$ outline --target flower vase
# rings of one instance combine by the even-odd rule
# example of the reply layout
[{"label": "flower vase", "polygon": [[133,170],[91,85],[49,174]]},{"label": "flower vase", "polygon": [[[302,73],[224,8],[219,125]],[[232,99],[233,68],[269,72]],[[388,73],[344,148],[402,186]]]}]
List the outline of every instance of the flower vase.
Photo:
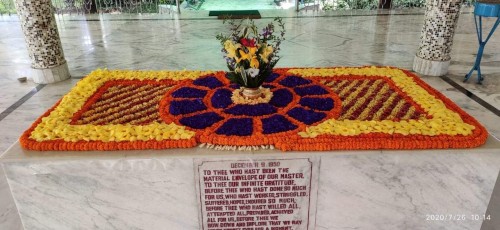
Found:
[{"label": "flower vase", "polygon": [[243,87],[242,96],[246,98],[247,99],[253,99],[260,98],[262,95],[261,89],[260,87],[252,88]]}]

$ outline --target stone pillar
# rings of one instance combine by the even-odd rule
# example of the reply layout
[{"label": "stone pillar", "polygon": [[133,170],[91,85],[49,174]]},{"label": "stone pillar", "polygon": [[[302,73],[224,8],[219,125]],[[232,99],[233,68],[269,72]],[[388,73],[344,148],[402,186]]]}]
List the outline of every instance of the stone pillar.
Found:
[{"label": "stone pillar", "polygon": [[44,84],[58,82],[70,78],[68,67],[64,55],[56,23],[51,0],[15,0],[15,3],[27,46],[33,69],[35,73],[33,77],[34,82]]},{"label": "stone pillar", "polygon": [[449,66],[451,57],[450,56],[455,30],[459,15],[462,0],[427,0],[424,24],[421,34],[421,40],[413,65],[413,70],[418,73],[425,75],[436,76],[441,76],[447,73]]}]

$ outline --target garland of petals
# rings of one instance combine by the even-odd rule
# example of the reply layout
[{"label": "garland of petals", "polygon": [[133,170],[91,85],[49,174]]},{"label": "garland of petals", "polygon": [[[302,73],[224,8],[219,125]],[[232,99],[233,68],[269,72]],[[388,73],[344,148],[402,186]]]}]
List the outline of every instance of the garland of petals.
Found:
[{"label": "garland of petals", "polygon": [[[238,105],[230,100],[232,93],[236,88],[226,78],[224,72],[196,71],[119,71],[97,70],[81,81],[76,87],[33,123],[31,127],[23,133],[20,139],[21,146],[29,150],[50,151],[131,150],[148,149],[187,148],[203,143],[210,148],[219,150],[256,149],[260,146],[273,146],[284,151],[298,150],[303,151],[320,150],[377,149],[420,149],[473,148],[485,143],[488,136],[486,129],[475,119],[438,91],[432,88],[411,72],[391,67],[369,67],[310,68],[286,68],[276,69],[265,85],[274,93],[271,102],[252,105]],[[52,139],[45,136],[47,132],[59,133],[58,124],[76,131],[80,128],[97,129],[108,135],[106,130],[115,126],[94,126],[77,124],[82,115],[98,102],[109,87],[135,84],[165,85],[172,87],[159,102],[159,115],[164,123],[151,123],[142,127],[149,128],[148,134],[141,134],[141,125],[126,125],[139,135],[133,139],[89,137],[79,139],[70,132],[68,137]],[[337,120],[342,111],[341,100],[331,89],[318,82],[333,80],[381,80],[410,107],[422,115],[417,119],[403,120],[362,121],[354,120]],[[161,130],[168,130],[169,134],[156,134]],[[361,126],[366,127],[365,132],[357,129]]]},{"label": "garland of petals", "polygon": [[[381,149],[437,149],[460,148],[471,148],[479,146],[485,143],[488,137],[488,132],[477,120],[465,112],[457,105],[441,93],[430,86],[418,77],[409,71],[405,70],[401,70],[393,67],[386,67],[391,69],[403,71],[409,77],[419,86],[444,103],[447,108],[459,114],[464,123],[472,125],[475,127],[470,135],[443,135],[429,136],[416,134],[406,135],[396,133],[390,134],[379,133],[359,134],[355,136],[321,135],[314,138],[299,139],[293,142],[280,142],[275,144],[276,148],[286,151],[296,150],[301,151],[322,151],[338,149],[341,150]],[[358,67],[348,68],[342,67],[338,69],[349,69],[376,68],[371,66],[369,67]],[[317,77],[316,75],[310,75],[312,76]]]},{"label": "garland of petals", "polygon": [[142,141],[113,142],[93,141],[87,141],[67,142],[63,140],[55,140],[39,142],[30,138],[31,134],[37,125],[41,122],[43,118],[47,116],[59,105],[61,101],[58,101],[55,105],[34,122],[30,128],[23,133],[19,140],[22,147],[26,149],[40,151],[90,151],[129,150],[157,149],[180,148],[187,148],[194,147],[198,144],[194,138],[186,140],[166,140],[158,141],[154,140]]}]

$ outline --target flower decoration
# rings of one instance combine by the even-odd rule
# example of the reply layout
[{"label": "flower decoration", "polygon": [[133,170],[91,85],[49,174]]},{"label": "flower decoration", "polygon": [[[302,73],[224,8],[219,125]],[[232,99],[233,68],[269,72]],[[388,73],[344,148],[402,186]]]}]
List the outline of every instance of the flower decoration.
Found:
[{"label": "flower decoration", "polygon": [[279,34],[276,36],[275,25],[271,23],[264,27],[260,33],[253,20],[249,19],[241,20],[239,24],[232,20],[228,21],[231,33],[227,35],[220,34],[215,37],[221,42],[223,55],[229,69],[227,76],[232,82],[247,88],[257,88],[263,84],[265,80],[272,72],[272,70],[280,58],[278,55],[280,49],[280,45],[284,38],[285,33],[284,24],[281,18],[274,19],[280,29]]},{"label": "flower decoration", "polygon": [[[409,71],[388,67],[343,67],[339,68],[274,68],[261,87],[272,96],[250,101],[232,98],[242,87],[228,80],[225,72],[199,71],[142,71],[98,70],[83,79],[55,105],[38,119],[20,138],[21,147],[31,150],[69,151],[187,148],[202,144],[221,149],[252,149],[259,145],[273,146],[281,150],[388,149],[465,148],[475,147],[485,143],[489,133],[480,123],[451,101]],[[243,42],[253,45],[251,40]]]},{"label": "flower decoration", "polygon": [[[166,94],[160,105],[160,115],[166,123],[174,123],[188,128],[196,132],[201,141],[212,144],[230,145],[236,143],[240,145],[268,145],[273,143],[276,138],[291,137],[299,131],[305,131],[306,126],[319,124],[323,121],[337,117],[340,113],[341,103],[339,98],[327,87],[317,81],[287,74],[279,70],[270,76],[263,84],[267,96],[254,100],[246,100],[237,96],[241,92],[239,86],[229,83],[223,74],[219,74],[203,77],[192,82],[188,81],[175,87]],[[213,88],[200,82],[214,82],[219,80],[220,87]],[[196,92],[197,98],[192,98],[195,94],[191,92]]]}]

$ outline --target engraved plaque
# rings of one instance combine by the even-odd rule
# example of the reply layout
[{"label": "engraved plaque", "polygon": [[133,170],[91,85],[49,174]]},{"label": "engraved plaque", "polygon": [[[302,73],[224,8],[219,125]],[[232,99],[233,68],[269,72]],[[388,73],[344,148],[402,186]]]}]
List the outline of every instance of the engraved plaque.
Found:
[{"label": "engraved plaque", "polygon": [[317,193],[317,175],[318,161],[312,158],[279,158],[275,159],[263,158],[254,158],[250,159],[234,160],[195,159],[195,168],[196,188],[199,201],[201,229],[208,230],[230,229],[237,230],[291,230],[314,229],[315,205]]}]

